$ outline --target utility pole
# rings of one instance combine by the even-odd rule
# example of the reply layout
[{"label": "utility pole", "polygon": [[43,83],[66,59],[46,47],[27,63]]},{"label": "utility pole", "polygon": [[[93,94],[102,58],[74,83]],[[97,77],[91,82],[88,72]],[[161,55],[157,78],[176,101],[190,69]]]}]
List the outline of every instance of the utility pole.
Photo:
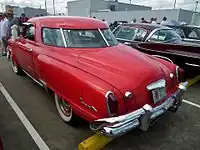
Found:
[{"label": "utility pole", "polygon": [[174,10],[176,6],[176,0],[174,2]]},{"label": "utility pole", "polygon": [[53,7],[54,17],[55,15],[55,0],[53,0]]},{"label": "utility pole", "polygon": [[196,0],[195,8],[195,12],[197,12],[198,4],[199,3],[198,0]]},{"label": "utility pole", "polygon": [[45,0],[45,4],[46,16],[48,14],[47,11],[47,4],[46,0]]},{"label": "utility pole", "polygon": [[130,0],[130,4],[131,4],[131,0]]}]

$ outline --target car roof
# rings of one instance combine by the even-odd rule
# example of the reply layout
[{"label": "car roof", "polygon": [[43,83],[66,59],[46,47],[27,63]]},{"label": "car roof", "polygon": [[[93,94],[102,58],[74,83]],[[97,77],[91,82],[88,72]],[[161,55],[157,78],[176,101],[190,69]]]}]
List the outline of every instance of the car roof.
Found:
[{"label": "car roof", "polygon": [[173,27],[178,28],[200,28],[200,26],[192,25],[166,25],[169,27],[175,28]]},{"label": "car roof", "polygon": [[133,23],[131,24],[124,24],[121,26],[127,26],[132,27],[139,26],[147,30],[151,30],[151,31],[158,28],[167,29],[171,29],[171,28],[157,24],[143,23]]},{"label": "car roof", "polygon": [[27,22],[29,22],[33,23],[38,24],[42,27],[57,28],[75,29],[93,29],[104,28],[108,28],[108,26],[102,21],[97,19],[84,17],[78,17],[60,16],[46,16],[44,17],[36,17],[32,18]]}]

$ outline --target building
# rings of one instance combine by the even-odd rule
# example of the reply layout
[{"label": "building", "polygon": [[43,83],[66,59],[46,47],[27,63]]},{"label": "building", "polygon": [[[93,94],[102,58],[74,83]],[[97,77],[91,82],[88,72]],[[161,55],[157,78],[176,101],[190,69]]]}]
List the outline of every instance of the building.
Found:
[{"label": "building", "polygon": [[78,0],[76,1],[71,1],[67,3],[68,9],[68,15],[73,16],[92,16],[92,13],[96,12],[109,11],[113,12],[120,11],[125,11],[142,10],[151,10],[152,8],[150,7],[137,5],[131,4],[126,3],[118,2],[118,0],[82,0]]},{"label": "building", "polygon": [[[73,16],[81,16],[92,17],[94,16],[99,19],[104,19],[108,22],[112,22],[116,20],[121,20],[130,22],[134,19],[136,19],[139,23],[142,17],[150,21],[151,17],[157,18],[158,22],[161,22],[163,17],[167,17],[169,21],[170,20],[174,20],[178,22],[184,21],[190,24],[194,22],[193,19],[198,17],[200,21],[200,15],[195,15],[197,16],[193,17],[194,12],[189,10],[179,9],[166,9],[152,10],[152,8],[151,7],[135,5],[131,4],[118,2],[118,0],[111,0],[107,1],[103,0],[78,0],[76,1],[72,1],[67,3],[68,7],[68,15]],[[197,22],[194,24],[198,24]]]},{"label": "building", "polygon": [[47,11],[44,9],[36,8],[26,7],[22,8],[17,6],[13,6],[7,5],[5,7],[6,11],[8,7],[12,7],[14,9],[14,13],[15,17],[20,17],[22,13],[25,13],[28,18],[33,17],[37,15],[39,15],[44,14],[42,15],[47,15]]},{"label": "building", "polygon": [[125,11],[107,12],[94,12],[93,11],[92,16],[96,16],[96,18],[103,19],[107,20],[108,22],[112,22],[116,20],[124,20],[130,22],[135,18],[137,21],[137,22],[141,21],[141,18],[144,17],[145,19],[150,21],[150,20],[153,16],[154,18],[156,17],[158,22],[161,22],[163,17],[167,17],[168,20],[174,20],[178,22],[184,21],[188,23],[191,23],[194,12],[192,11],[181,9],[163,9],[159,10],[148,10],[130,11]]}]

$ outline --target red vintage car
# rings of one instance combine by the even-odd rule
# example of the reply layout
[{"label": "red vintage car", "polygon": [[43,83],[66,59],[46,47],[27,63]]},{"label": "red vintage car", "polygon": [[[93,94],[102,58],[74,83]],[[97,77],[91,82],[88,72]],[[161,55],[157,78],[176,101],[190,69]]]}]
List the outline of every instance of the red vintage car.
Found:
[{"label": "red vintage car", "polygon": [[77,116],[82,118],[90,122],[90,127],[92,131],[99,131],[104,134],[110,136],[119,136],[135,128],[139,128],[146,131],[152,122],[168,110],[176,112],[182,101],[182,97],[186,89],[187,82],[180,83],[183,70],[177,66],[166,61],[140,52],[128,46],[118,43],[116,39],[106,24],[99,20],[90,18],[72,17],[42,17],[30,19],[25,25],[23,35],[10,45],[11,53],[11,59],[13,71],[17,74],[25,73],[42,86],[54,93],[56,107],[61,118],[68,123],[74,123]]}]

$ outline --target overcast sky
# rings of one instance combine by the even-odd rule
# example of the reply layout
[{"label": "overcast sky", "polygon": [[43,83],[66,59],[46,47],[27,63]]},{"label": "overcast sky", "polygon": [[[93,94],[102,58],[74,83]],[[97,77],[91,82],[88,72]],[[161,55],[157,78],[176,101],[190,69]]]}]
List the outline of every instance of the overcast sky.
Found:
[{"label": "overcast sky", "polygon": [[[132,3],[136,4],[150,6],[154,8],[152,9],[160,9],[169,8],[173,8],[173,5],[175,0],[132,0]],[[45,0],[0,0],[0,3],[3,4],[14,4],[20,6],[25,6],[40,7],[44,8]],[[177,2],[176,8],[180,8],[194,10],[195,6],[195,4],[196,0],[176,0]],[[61,12],[65,13],[66,11],[65,6],[67,5],[67,1],[73,1],[71,0],[55,0],[56,8],[56,12]],[[47,2],[47,7],[49,12],[52,12],[53,8],[52,7],[52,0],[46,0]],[[125,2],[129,3],[131,1],[127,0],[118,0],[121,2]],[[200,6],[198,7],[199,8],[200,8]]]}]

